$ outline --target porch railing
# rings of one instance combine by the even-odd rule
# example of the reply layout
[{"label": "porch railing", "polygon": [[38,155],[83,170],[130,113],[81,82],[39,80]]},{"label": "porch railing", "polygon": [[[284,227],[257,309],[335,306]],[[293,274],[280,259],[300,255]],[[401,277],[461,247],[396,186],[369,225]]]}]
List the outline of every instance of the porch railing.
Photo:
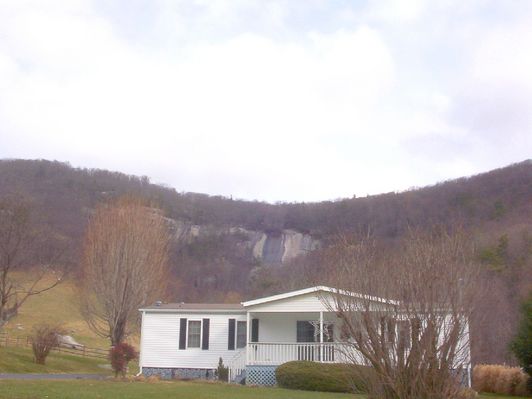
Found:
[{"label": "porch railing", "polygon": [[228,371],[229,372],[228,377],[228,382],[236,383],[240,383],[245,376],[246,364],[246,354],[245,350],[241,350],[227,363]]},{"label": "porch railing", "polygon": [[331,363],[340,363],[347,362],[346,350],[348,350],[347,345],[342,343],[249,343],[247,350],[247,364],[254,365],[278,365],[290,361],[298,360]]}]

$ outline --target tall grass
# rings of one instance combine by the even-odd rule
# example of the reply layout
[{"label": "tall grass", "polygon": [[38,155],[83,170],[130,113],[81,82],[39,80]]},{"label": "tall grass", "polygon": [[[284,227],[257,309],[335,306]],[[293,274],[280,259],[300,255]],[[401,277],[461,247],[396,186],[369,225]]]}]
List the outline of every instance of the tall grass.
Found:
[{"label": "tall grass", "polygon": [[473,371],[473,388],[479,392],[483,392],[510,395],[525,396],[528,394],[527,389],[527,384],[528,376],[520,367],[512,367],[500,365],[476,365]]}]

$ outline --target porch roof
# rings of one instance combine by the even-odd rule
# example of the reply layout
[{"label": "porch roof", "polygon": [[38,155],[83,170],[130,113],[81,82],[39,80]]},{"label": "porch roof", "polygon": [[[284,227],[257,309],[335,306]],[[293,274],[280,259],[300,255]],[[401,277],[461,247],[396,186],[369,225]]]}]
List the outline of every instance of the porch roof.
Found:
[{"label": "porch roof", "polygon": [[344,290],[323,286],[316,286],[307,288],[276,295],[261,298],[244,302],[242,304],[244,308],[276,301],[313,293],[323,292],[347,296],[378,302],[389,304],[396,304],[396,301],[390,300],[368,295],[360,294]]}]

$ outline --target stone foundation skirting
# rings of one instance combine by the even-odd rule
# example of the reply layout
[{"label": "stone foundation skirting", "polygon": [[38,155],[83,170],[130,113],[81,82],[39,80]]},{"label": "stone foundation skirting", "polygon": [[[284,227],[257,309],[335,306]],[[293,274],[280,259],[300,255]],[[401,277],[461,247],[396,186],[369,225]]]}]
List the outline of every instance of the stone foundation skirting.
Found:
[{"label": "stone foundation skirting", "polygon": [[159,377],[162,379],[200,379],[215,380],[215,369],[206,369],[184,368],[164,368],[146,367],[142,367],[142,373],[145,377],[154,376],[154,375]]}]

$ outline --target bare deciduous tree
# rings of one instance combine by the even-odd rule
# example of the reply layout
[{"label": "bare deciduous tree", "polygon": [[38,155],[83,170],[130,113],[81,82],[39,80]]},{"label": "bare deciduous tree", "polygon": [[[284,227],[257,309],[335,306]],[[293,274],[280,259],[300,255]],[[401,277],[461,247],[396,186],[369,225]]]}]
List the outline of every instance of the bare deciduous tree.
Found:
[{"label": "bare deciduous tree", "polygon": [[[19,308],[26,302],[28,298],[54,288],[63,280],[66,272],[64,265],[59,265],[59,258],[64,252],[64,239],[56,234],[47,231],[34,223],[31,206],[25,198],[15,195],[0,197],[0,329],[12,318],[17,315]],[[53,276],[52,281],[44,277]]]},{"label": "bare deciduous tree", "polygon": [[82,313],[90,328],[102,337],[110,338],[112,346],[122,343],[128,332],[128,326],[138,318],[138,309],[164,294],[167,281],[167,272],[169,237],[165,220],[160,213],[140,200],[130,197],[123,197],[111,202],[99,205],[90,220],[85,237],[82,261],[81,294]]},{"label": "bare deciduous tree", "polygon": [[[361,296],[335,295],[334,308],[338,310],[337,315],[343,321],[342,334],[350,344],[346,354],[351,362],[358,364],[362,362],[374,368],[376,379],[368,382],[367,388],[374,397],[395,399],[418,398],[455,398],[460,389],[457,373],[468,370],[470,365],[469,342],[469,318],[473,309],[477,291],[479,267],[474,261],[474,253],[470,238],[462,232],[451,234],[442,229],[428,233],[411,231],[392,254],[385,254],[369,236],[354,239],[342,238],[331,250],[331,285],[350,292],[360,292]],[[391,299],[385,302],[376,301],[376,297]]]},{"label": "bare deciduous tree", "polygon": [[41,324],[34,327],[33,332],[31,337],[35,363],[44,365],[48,355],[53,348],[59,346],[59,336],[65,334],[64,329],[59,325]]}]

